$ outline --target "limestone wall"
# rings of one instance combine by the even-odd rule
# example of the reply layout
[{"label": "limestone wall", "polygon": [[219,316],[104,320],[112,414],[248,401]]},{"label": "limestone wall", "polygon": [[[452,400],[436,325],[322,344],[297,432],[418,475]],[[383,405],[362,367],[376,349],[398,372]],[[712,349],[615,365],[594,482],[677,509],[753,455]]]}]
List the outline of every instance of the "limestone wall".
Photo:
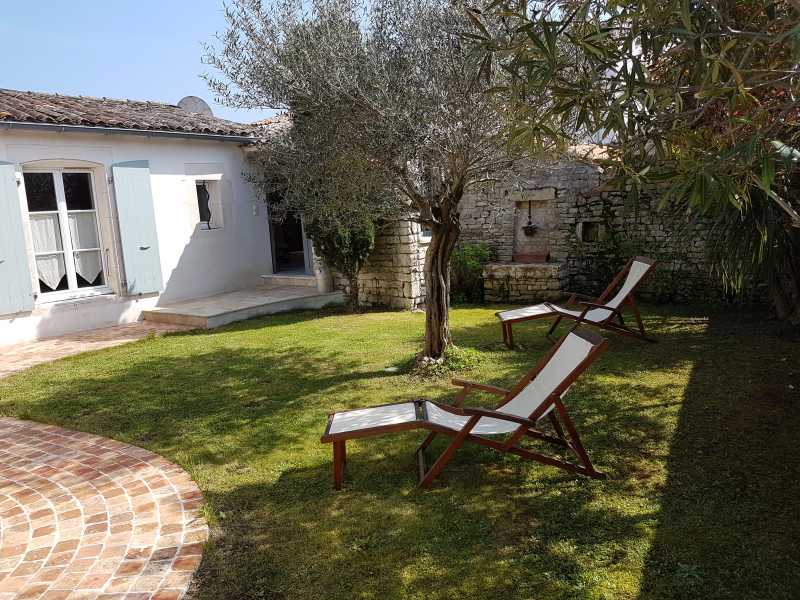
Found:
[{"label": "limestone wall", "polygon": [[[406,221],[386,225],[380,229],[376,238],[375,248],[359,276],[360,300],[364,306],[379,306],[402,309],[415,309],[424,303],[424,278],[423,267],[427,240],[418,224]],[[336,286],[348,292],[348,282],[341,275],[335,274],[334,281]]]},{"label": "limestone wall", "polygon": [[[625,193],[620,191],[603,191],[603,177],[600,167],[569,157],[558,161],[521,165],[516,175],[507,181],[467,195],[461,204],[462,241],[485,242],[494,250],[499,261],[510,261],[514,253],[514,235],[515,211],[520,209],[518,199],[552,194],[556,217],[546,233],[551,261],[561,265],[560,275],[554,280],[549,273],[534,269],[511,268],[490,274],[486,299],[537,301],[543,297],[542,290],[550,290],[555,280],[561,281],[564,290],[598,294],[630,256],[647,255],[660,261],[659,268],[642,290],[644,297],[663,302],[716,301],[726,298],[722,287],[706,259],[706,243],[709,233],[709,222],[657,210],[658,194],[655,189],[642,196],[637,207],[626,207]],[[518,282],[504,299],[498,295],[498,277]]]},{"label": "limestone wall", "polygon": [[555,301],[562,298],[566,272],[562,263],[530,264],[512,263],[490,263],[485,266],[484,273],[484,280],[485,300],[489,302],[513,302],[517,303],[526,302]]}]

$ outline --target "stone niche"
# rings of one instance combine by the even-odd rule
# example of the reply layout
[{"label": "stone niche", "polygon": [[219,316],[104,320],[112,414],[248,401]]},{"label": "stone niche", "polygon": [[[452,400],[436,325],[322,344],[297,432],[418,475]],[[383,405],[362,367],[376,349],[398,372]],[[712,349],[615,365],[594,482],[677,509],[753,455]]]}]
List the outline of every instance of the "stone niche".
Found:
[{"label": "stone niche", "polygon": [[558,219],[555,206],[556,189],[551,187],[513,192],[512,199],[514,203],[514,223],[513,262],[526,263],[540,263],[547,262],[550,254],[550,232],[558,226]]}]

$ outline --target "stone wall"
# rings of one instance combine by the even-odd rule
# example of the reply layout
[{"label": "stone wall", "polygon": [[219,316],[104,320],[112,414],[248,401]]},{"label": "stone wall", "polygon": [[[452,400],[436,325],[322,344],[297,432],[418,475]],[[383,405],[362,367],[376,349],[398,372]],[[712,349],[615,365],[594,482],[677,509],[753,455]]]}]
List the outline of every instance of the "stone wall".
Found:
[{"label": "stone wall", "polygon": [[[424,274],[423,269],[427,240],[418,224],[406,221],[385,225],[377,232],[375,248],[359,276],[359,295],[361,303],[365,306],[378,306],[410,310],[415,309],[424,303]],[[334,284],[347,293],[350,289],[347,280],[338,274],[334,274]]]},{"label": "stone wall", "polygon": [[[553,295],[555,282],[560,281],[564,290],[592,293],[600,293],[613,276],[631,256],[644,255],[657,259],[660,264],[655,274],[642,289],[642,295],[652,300],[668,302],[715,301],[726,298],[719,280],[711,271],[705,252],[710,223],[657,210],[658,194],[656,190],[643,194],[636,208],[626,206],[625,192],[606,190],[601,169],[596,165],[572,156],[567,156],[558,161],[521,164],[514,176],[493,186],[465,195],[461,207],[462,240],[466,242],[484,242],[492,248],[499,262],[509,262],[514,254],[515,211],[520,211],[520,199],[552,194],[556,218],[539,233],[546,236],[550,262],[560,264],[558,277],[532,264],[528,269],[512,266],[502,268],[492,265],[487,269],[486,297],[491,300],[538,301]],[[500,278],[515,282],[504,296],[497,292]]]},{"label": "stone wall", "polygon": [[562,298],[566,272],[562,263],[536,263],[530,264],[506,262],[507,263],[488,263],[484,269],[484,288],[485,300],[489,302],[510,302],[519,303],[529,301],[555,301]]}]

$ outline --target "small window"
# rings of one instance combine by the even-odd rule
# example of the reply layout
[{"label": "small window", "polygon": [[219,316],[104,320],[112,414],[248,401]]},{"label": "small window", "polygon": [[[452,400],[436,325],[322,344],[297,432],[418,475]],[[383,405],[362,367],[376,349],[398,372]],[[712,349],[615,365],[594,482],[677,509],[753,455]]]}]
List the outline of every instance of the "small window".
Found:
[{"label": "small window", "polygon": [[421,225],[420,237],[422,241],[430,241],[432,238],[432,228],[426,225]]},{"label": "small window", "polygon": [[196,183],[196,192],[197,196],[200,220],[201,224],[205,224],[207,227],[210,226],[212,214],[211,211],[211,197],[206,182],[200,181]]},{"label": "small window", "polygon": [[199,180],[195,182],[195,188],[198,207],[199,220],[201,229],[220,229],[223,225],[223,213],[219,187],[219,182],[215,181],[203,181]]},{"label": "small window", "polygon": [[604,240],[605,228],[602,222],[598,222],[584,221],[579,224],[579,237],[582,242],[596,242]]}]

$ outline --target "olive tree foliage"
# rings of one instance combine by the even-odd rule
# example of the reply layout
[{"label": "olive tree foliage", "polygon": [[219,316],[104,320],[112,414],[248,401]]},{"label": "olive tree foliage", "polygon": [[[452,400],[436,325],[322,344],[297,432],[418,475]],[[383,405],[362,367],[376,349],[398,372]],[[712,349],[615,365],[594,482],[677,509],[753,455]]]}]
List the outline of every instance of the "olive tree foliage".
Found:
[{"label": "olive tree foliage", "polygon": [[[540,120],[553,126],[557,122],[588,137],[614,141],[611,163],[619,184],[627,187],[634,203],[645,185],[663,188],[662,204],[714,219],[712,257],[725,282],[736,288],[755,276],[767,282],[779,317],[800,318],[800,129],[800,69],[800,3],[796,0],[546,0],[539,2],[500,0],[486,4],[475,18],[502,18],[505,28],[482,35],[479,43],[492,60],[502,65],[508,78],[498,90],[514,116],[509,134],[524,141],[526,133],[537,135]],[[544,92],[548,101],[538,100]]]},{"label": "olive tree foliage", "polygon": [[355,151],[345,153],[337,150],[326,137],[336,133],[333,128],[317,129],[312,121],[298,117],[292,120],[285,115],[268,124],[261,141],[251,153],[250,161],[253,166],[248,174],[249,180],[258,187],[268,202],[271,220],[280,221],[289,214],[301,217],[306,235],[312,240],[317,255],[330,267],[347,279],[351,308],[356,312],[361,308],[359,297],[359,273],[374,248],[376,229],[380,222],[407,216],[407,207],[398,203],[390,183],[379,170],[372,169],[366,157]]},{"label": "olive tree foliage", "polygon": [[459,204],[465,191],[509,165],[506,146],[498,134],[503,126],[503,109],[486,90],[496,84],[484,58],[463,36],[471,26],[461,3],[435,0],[236,0],[226,7],[227,28],[219,47],[208,50],[207,61],[225,76],[210,82],[220,100],[234,106],[286,108],[310,131],[317,131],[325,150],[338,157],[356,156],[395,191],[395,202],[433,232],[425,259],[426,311],[426,338],[423,357],[440,358],[451,341],[448,315],[449,301],[449,260],[460,234]]}]

